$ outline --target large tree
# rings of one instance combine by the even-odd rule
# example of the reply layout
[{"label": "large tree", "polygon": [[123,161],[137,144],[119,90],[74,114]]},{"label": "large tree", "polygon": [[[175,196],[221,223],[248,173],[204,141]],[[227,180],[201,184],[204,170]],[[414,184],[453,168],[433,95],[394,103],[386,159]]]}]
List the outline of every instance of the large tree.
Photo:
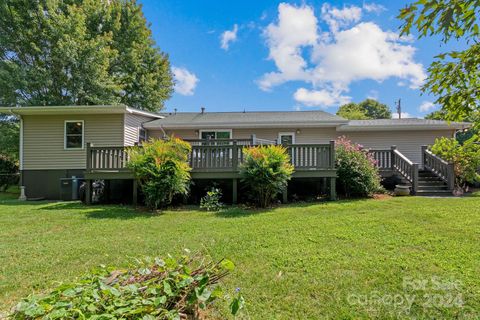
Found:
[{"label": "large tree", "polygon": [[358,104],[354,103],[350,103],[340,106],[339,110],[337,111],[337,115],[351,120],[380,119],[391,119],[391,112],[387,105],[381,103],[373,99],[367,99]]},{"label": "large tree", "polygon": [[5,0],[0,2],[0,105],[82,105],[123,103],[140,109],[156,111],[163,107],[163,102],[170,97],[173,90],[173,82],[168,57],[155,44],[140,5],[133,0]]},{"label": "large tree", "polygon": [[419,0],[402,9],[399,16],[404,22],[401,28],[401,34],[409,34],[413,29],[417,30],[419,38],[430,36],[441,36],[441,42],[446,43],[453,41],[461,41],[466,43],[466,49],[447,52],[438,55],[428,70],[428,77],[422,88],[423,91],[433,94],[437,97],[436,103],[442,106],[448,120],[462,120],[467,118],[474,119],[477,126],[480,126],[480,46],[479,38],[480,34],[479,20],[480,16],[480,0]]}]

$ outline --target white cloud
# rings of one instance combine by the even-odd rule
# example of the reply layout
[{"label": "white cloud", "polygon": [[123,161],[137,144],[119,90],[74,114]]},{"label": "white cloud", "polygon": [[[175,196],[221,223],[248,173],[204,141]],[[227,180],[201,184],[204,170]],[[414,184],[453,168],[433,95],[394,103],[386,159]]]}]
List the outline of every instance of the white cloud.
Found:
[{"label": "white cloud", "polygon": [[172,67],[172,70],[175,81],[175,86],[174,88],[176,92],[182,95],[193,95],[197,84],[199,80],[196,75],[192,73],[185,68],[176,67]]},{"label": "white cloud", "polygon": [[428,112],[435,108],[436,106],[435,104],[429,101],[423,101],[421,105],[419,107],[419,111],[422,112]]},{"label": "white cloud", "polygon": [[223,49],[227,51],[229,49],[230,43],[235,42],[237,39],[238,26],[239,25],[235,24],[232,30],[227,30],[222,33],[220,37],[221,47]]},{"label": "white cloud", "polygon": [[[407,118],[415,118],[412,115],[407,112],[401,112],[401,117],[402,119]],[[393,112],[395,113],[392,113],[392,118],[394,119],[398,119],[399,117],[398,113],[397,112]]]},{"label": "white cloud", "polygon": [[370,90],[366,96],[368,99],[372,99],[377,100],[379,99],[379,92],[376,90]]},{"label": "white cloud", "polygon": [[294,94],[294,99],[299,102],[307,106],[324,106],[341,105],[350,102],[351,98],[347,96],[343,96],[338,92],[333,92],[325,89],[319,90],[310,90],[303,88],[299,88]]},{"label": "white cloud", "polygon": [[[269,59],[275,62],[277,70],[263,75],[257,83],[262,90],[270,90],[274,87],[289,81],[301,81],[311,85],[311,89],[300,88],[293,97],[307,105],[330,106],[344,100],[343,94],[347,92],[351,83],[368,79],[380,82],[393,77],[412,88],[418,88],[423,82],[426,76],[422,64],[415,62],[414,55],[416,49],[394,32],[382,30],[378,25],[372,22],[360,22],[362,9],[354,6],[338,9],[327,4],[322,6],[321,18],[327,22],[330,30],[320,32],[317,19],[311,6],[303,5],[299,7],[283,3],[278,6],[279,13],[277,21],[269,24],[264,32],[269,52]],[[311,53],[308,57],[305,52]]]},{"label": "white cloud", "polygon": [[290,80],[302,80],[308,75],[305,71],[307,63],[302,56],[301,47],[316,45],[318,35],[317,28],[317,19],[314,14],[312,8],[305,5],[298,7],[283,3],[278,6],[279,13],[278,18],[278,23],[272,23],[268,25],[264,32],[269,50],[269,58],[275,62],[278,72],[273,72],[265,74],[258,82],[260,87],[264,90],[269,90],[274,86]]},{"label": "white cloud", "polygon": [[384,6],[379,4],[373,3],[364,3],[362,7],[365,11],[370,13],[371,12],[378,14],[379,14],[382,12],[387,10]]},{"label": "white cloud", "polygon": [[336,32],[339,28],[344,27],[356,22],[360,21],[362,14],[362,9],[356,6],[350,6],[339,9],[330,5],[329,3],[324,3],[321,9],[321,16],[324,21],[328,24],[332,32]]}]

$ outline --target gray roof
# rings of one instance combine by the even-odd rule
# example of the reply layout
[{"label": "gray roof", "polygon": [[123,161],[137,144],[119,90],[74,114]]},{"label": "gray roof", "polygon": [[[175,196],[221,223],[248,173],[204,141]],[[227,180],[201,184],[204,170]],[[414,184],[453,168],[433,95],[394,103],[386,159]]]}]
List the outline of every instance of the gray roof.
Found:
[{"label": "gray roof", "polygon": [[333,114],[322,111],[266,111],[264,112],[212,112],[196,113],[190,112],[171,114],[163,114],[165,118],[145,123],[144,127],[153,129],[162,127],[167,129],[170,128],[203,128],[207,127],[216,128],[228,128],[233,127],[237,128],[242,127],[246,128],[251,127],[283,127],[291,125],[312,126],[336,126],[341,124],[345,124],[349,121]]},{"label": "gray roof", "polygon": [[450,129],[462,129],[470,127],[472,124],[465,122],[450,122],[446,121],[412,118],[407,118],[403,119],[386,119],[364,120],[350,120],[347,125],[340,127],[338,131],[353,131],[398,130],[412,130],[416,129],[421,130]]}]

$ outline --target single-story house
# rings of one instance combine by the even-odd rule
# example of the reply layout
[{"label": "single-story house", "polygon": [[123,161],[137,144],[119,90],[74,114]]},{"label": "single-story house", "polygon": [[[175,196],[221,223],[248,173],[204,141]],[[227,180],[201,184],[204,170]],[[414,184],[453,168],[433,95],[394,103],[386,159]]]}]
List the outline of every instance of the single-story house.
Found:
[{"label": "single-story house", "polygon": [[[246,145],[277,143],[288,145],[295,168],[294,178],[317,177],[329,182],[330,193],[334,198],[335,180],[333,141],[340,136],[345,136],[369,149],[373,149],[381,169],[395,171],[411,182],[414,187],[418,182],[418,171],[425,167],[436,171],[438,178],[448,184],[448,178],[445,173],[448,169],[428,163],[433,161],[421,146],[432,145],[437,137],[453,137],[458,130],[469,128],[469,123],[461,123],[419,119],[349,120],[323,111],[233,112],[207,112],[203,108],[198,112],[152,113],[135,109],[122,105],[109,106],[63,106],[0,108],[0,113],[14,114],[20,118],[21,127],[20,144],[20,159],[21,183],[25,188],[27,197],[53,199],[59,199],[61,195],[60,179],[74,176],[84,178],[89,182],[96,179],[114,180],[119,179],[133,179],[132,173],[125,169],[126,156],[124,149],[151,138],[161,138],[172,135],[191,141],[193,148],[191,157],[192,179],[232,179],[236,199],[236,182],[238,178],[238,164],[244,159],[238,149]],[[222,143],[212,143],[218,139]]]}]

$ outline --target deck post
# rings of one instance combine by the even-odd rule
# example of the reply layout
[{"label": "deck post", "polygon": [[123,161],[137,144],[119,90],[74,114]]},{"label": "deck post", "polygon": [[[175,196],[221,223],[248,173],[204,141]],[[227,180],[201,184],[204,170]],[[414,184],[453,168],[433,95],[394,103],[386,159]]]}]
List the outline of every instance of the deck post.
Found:
[{"label": "deck post", "polygon": [[429,146],[424,145],[422,146],[421,147],[421,165],[423,169],[425,166],[425,153],[428,147]]},{"label": "deck post", "polygon": [[336,141],[332,140],[330,142],[330,168],[334,169],[335,167],[335,142]]},{"label": "deck post", "polygon": [[336,201],[336,177],[331,177],[330,180],[330,200],[334,201],[335,199]]},{"label": "deck post", "polygon": [[232,202],[233,204],[237,204],[238,200],[238,179],[234,178],[233,180],[232,178]]},{"label": "deck post", "polygon": [[412,193],[415,195],[417,191],[418,187],[419,166],[419,164],[417,163],[413,163],[412,168]]},{"label": "deck post", "polygon": [[232,169],[233,171],[237,171],[238,163],[238,147],[237,142],[238,141],[234,140],[232,146]]},{"label": "deck post", "polygon": [[454,190],[455,188],[455,178],[454,165],[453,163],[449,163],[448,165],[447,172],[447,183],[449,190]]},{"label": "deck post", "polygon": [[91,180],[87,179],[85,182],[85,201],[86,205],[91,205],[91,195],[92,197],[91,190]]},{"label": "deck post", "polygon": [[282,192],[282,203],[286,204],[287,202],[288,204],[288,186],[286,186]]},{"label": "deck post", "polygon": [[138,183],[136,179],[133,179],[133,189],[132,202],[133,206],[137,206],[138,202]]},{"label": "deck post", "polygon": [[397,148],[397,146],[396,145],[392,145],[391,148],[391,171],[394,172],[395,166],[395,151]]},{"label": "deck post", "polygon": [[89,172],[91,171],[91,147],[92,145],[89,141],[86,145],[86,171]]}]

